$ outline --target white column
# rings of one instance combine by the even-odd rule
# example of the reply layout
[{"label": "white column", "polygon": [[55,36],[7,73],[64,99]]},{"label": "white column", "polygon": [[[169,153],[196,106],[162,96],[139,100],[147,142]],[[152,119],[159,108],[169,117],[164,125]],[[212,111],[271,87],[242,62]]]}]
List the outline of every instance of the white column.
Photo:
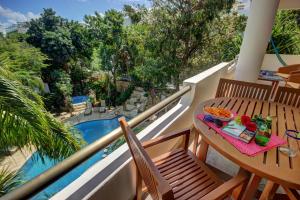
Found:
[{"label": "white column", "polygon": [[236,69],[235,75],[235,79],[240,80],[256,82],[258,76],[265,53],[271,34],[274,21],[277,9],[279,4],[279,0],[252,0],[250,7],[250,13],[249,13],[246,27],[242,44]]}]

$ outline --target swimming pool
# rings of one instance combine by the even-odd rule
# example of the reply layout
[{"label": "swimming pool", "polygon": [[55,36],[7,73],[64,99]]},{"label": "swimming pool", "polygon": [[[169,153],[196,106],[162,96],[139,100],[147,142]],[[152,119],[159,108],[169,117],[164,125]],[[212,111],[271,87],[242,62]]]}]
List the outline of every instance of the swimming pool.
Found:
[{"label": "swimming pool", "polygon": [[89,97],[87,96],[76,96],[72,97],[72,104],[80,104],[85,102],[88,101]]},{"label": "swimming pool", "polygon": [[[101,160],[104,153],[102,150],[89,159],[52,184],[44,190],[36,195],[33,199],[45,199],[49,198],[72,182],[91,166],[97,162],[97,161]],[[81,123],[74,126],[81,132],[83,137],[85,141],[89,144],[102,137],[110,132],[119,126],[118,117],[117,118],[92,121]],[[55,165],[54,161],[46,157],[43,164],[42,160],[37,156],[38,154],[36,153],[31,157],[35,159],[29,159],[23,166],[20,170],[22,171],[25,181],[28,181]]]}]

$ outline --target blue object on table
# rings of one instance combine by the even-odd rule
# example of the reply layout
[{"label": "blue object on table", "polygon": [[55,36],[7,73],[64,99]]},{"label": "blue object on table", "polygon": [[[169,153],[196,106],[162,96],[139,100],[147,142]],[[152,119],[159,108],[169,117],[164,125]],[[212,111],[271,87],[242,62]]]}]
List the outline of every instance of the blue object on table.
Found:
[{"label": "blue object on table", "polygon": [[204,121],[210,122],[214,123],[218,128],[219,126],[219,128],[223,126],[223,122],[219,119],[215,119],[213,116],[209,115],[205,115],[204,117]]},{"label": "blue object on table", "polygon": [[204,121],[211,122],[215,123],[214,122],[214,118],[210,115],[205,115],[204,117]]},{"label": "blue object on table", "polygon": [[285,80],[281,77],[275,74],[277,73],[275,71],[265,70],[261,70],[259,74],[259,77],[262,79],[272,81],[282,81]]}]

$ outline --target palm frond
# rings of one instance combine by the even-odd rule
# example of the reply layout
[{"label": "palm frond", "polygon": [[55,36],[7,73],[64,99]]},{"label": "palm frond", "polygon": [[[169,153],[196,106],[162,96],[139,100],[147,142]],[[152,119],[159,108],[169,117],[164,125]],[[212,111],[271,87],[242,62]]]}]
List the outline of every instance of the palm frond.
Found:
[{"label": "palm frond", "polygon": [[[72,154],[80,148],[82,144],[81,139],[70,132],[70,129],[59,122],[49,113],[45,109],[41,97],[29,88],[23,85],[19,82],[11,79],[10,72],[0,73],[0,132],[1,136],[0,141],[0,149],[6,149],[12,146],[22,147],[26,145],[32,145],[37,149],[41,156],[46,155],[54,159],[62,159]],[[1,69],[0,72],[5,70]]]},{"label": "palm frond", "polygon": [[0,170],[0,196],[2,196],[7,193],[13,190],[17,187],[23,183],[22,178],[22,174],[19,172],[15,171],[11,171],[6,168]]}]

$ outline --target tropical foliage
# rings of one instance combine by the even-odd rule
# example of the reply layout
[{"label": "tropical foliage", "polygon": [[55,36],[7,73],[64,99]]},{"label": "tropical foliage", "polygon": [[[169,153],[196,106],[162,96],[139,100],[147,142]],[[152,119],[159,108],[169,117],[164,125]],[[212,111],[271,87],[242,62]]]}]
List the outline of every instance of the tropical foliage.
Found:
[{"label": "tropical foliage", "polygon": [[13,190],[19,186],[22,182],[22,177],[20,173],[13,171],[11,171],[5,168],[0,170],[0,196],[2,196],[7,193]]},{"label": "tropical foliage", "polygon": [[[0,66],[0,125],[1,129],[0,132],[1,136],[0,143],[0,151],[3,152],[9,151],[10,148],[15,147],[21,149],[25,146],[33,151],[37,150],[42,159],[46,156],[57,161],[66,158],[81,148],[83,143],[80,135],[70,131],[70,128],[66,127],[45,110],[43,102],[41,97],[29,87],[23,84],[19,79],[19,74],[10,72],[5,66]],[[22,183],[22,176],[19,172],[2,169],[0,172],[0,196],[10,191]]]},{"label": "tropical foliage", "polygon": [[[300,54],[300,33],[299,18],[300,14],[299,11],[291,10],[282,10],[278,12],[276,16],[275,21],[272,32],[272,38],[275,45],[279,53],[284,54]],[[270,43],[267,50],[267,52],[273,54],[275,53],[274,48]]]},{"label": "tropical foliage", "polygon": [[15,33],[15,34],[6,36],[8,37],[0,39],[0,66],[2,66],[14,73],[14,74],[23,84],[32,88],[39,89],[41,92],[43,89],[43,84],[41,78],[41,70],[47,66],[45,62],[48,58],[38,50],[40,49],[35,48],[31,45],[24,41],[24,35]]},{"label": "tropical foliage", "polygon": [[[40,18],[33,20],[29,23],[27,42],[38,48],[40,48],[43,53],[47,55],[49,59],[47,61],[48,66],[42,70],[42,77],[44,82],[48,83],[51,94],[47,95],[47,105],[50,101],[51,103],[47,109],[54,110],[70,110],[70,97],[73,91],[73,84],[78,86],[75,93],[84,94],[85,89],[83,84],[78,76],[70,76],[72,71],[77,71],[76,74],[83,75],[85,70],[90,67],[90,60],[93,50],[91,41],[87,31],[82,24],[72,21],[68,21],[68,20],[56,15],[55,11],[51,9],[44,9],[44,12],[42,13]],[[54,100],[50,97],[57,97]]]},{"label": "tropical foliage", "polygon": [[54,159],[61,159],[69,156],[81,147],[80,138],[70,133],[69,129],[56,120],[51,114],[46,111],[41,97],[27,86],[18,81],[14,74],[4,68],[0,68],[0,119],[1,131],[0,150],[9,150],[10,147],[17,147],[21,148],[27,146],[30,148],[36,148],[41,156],[47,156]]}]

